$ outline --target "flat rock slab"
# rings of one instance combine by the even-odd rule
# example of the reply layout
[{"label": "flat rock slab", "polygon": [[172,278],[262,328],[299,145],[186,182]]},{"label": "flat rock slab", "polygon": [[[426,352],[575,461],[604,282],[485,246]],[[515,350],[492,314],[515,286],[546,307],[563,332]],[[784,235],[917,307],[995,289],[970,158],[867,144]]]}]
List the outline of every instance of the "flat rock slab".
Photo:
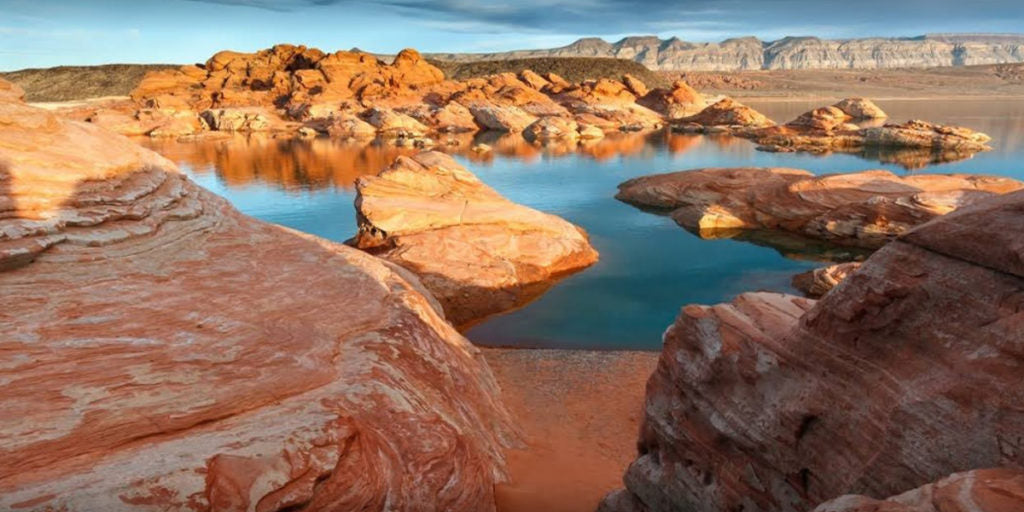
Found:
[{"label": "flat rock slab", "polygon": [[1024,188],[1024,183],[1010,178],[961,174],[943,175],[931,174],[899,176],[884,170],[872,170],[853,173],[816,176],[805,170],[781,168],[708,168],[633,178],[619,185],[618,199],[635,205],[668,211],[676,222],[703,237],[716,238],[720,233],[738,230],[777,230],[840,245],[876,248],[916,226],[961,207]]}]

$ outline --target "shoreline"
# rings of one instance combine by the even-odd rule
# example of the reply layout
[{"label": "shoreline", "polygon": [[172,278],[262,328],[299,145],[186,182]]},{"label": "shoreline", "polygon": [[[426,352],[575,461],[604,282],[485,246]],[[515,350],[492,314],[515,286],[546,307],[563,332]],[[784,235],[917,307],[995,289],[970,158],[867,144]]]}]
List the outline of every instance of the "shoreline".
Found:
[{"label": "shoreline", "polygon": [[636,442],[643,413],[646,382],[656,366],[661,351],[609,351],[546,349],[508,349],[479,347],[502,389],[502,398],[523,434],[525,447],[506,451],[509,481],[496,486],[497,512],[593,512],[605,494],[622,486],[622,477],[628,464],[636,457]]}]

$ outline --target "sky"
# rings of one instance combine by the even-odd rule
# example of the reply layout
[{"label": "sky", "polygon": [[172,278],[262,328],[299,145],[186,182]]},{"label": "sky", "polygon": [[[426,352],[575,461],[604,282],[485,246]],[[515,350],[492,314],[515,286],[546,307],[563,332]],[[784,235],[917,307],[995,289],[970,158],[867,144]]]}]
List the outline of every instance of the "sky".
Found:
[{"label": "sky", "polygon": [[109,63],[200,63],[219,50],[253,51],[283,42],[313,46],[329,51],[356,47],[377,53],[392,53],[409,46],[425,52],[484,52],[564,46],[579,38],[594,36],[613,41],[628,35],[675,36],[688,41],[718,41],[726,38],[753,35],[768,41],[791,35],[809,35],[830,38],[910,36],[941,32],[1024,32],[1024,0],[633,0],[520,0],[513,2],[469,0],[0,0],[0,70]]}]

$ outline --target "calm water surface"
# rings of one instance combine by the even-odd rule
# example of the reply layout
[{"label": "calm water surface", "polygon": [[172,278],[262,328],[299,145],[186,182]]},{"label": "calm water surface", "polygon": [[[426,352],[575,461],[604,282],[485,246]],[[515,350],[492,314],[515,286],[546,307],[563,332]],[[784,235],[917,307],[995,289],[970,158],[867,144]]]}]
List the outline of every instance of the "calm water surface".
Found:
[{"label": "calm water surface", "polygon": [[[875,155],[890,162],[852,155],[820,156],[758,152],[750,142],[738,139],[659,134],[610,138],[587,147],[534,148],[513,137],[484,139],[495,148],[493,156],[479,157],[466,150],[456,157],[480,178],[513,201],[560,216],[587,229],[601,257],[599,263],[557,284],[539,299],[518,310],[491,318],[465,333],[476,344],[526,347],[659,349],[661,333],[685,303],[719,303],[747,290],[793,291],[789,283],[793,274],[821,265],[820,260],[857,258],[848,251],[731,239],[703,240],[679,227],[667,217],[647,213],[613,199],[618,183],[639,175],[710,166],[783,166],[803,168],[819,174],[883,168],[896,172],[981,173],[1024,178],[1024,102],[1016,100],[912,101],[879,101],[895,122],[915,118],[967,126],[993,135],[993,150],[965,160],[910,170],[920,164],[892,162],[894,155]],[[324,139],[308,141],[252,139],[235,139],[217,142],[185,143],[152,141],[152,147],[179,163],[198,183],[228,199],[244,213],[337,241],[344,241],[355,233],[353,182],[358,176],[377,172],[407,150],[384,146],[357,147]],[[785,121],[823,102],[803,101],[749,102],[776,121]]]}]

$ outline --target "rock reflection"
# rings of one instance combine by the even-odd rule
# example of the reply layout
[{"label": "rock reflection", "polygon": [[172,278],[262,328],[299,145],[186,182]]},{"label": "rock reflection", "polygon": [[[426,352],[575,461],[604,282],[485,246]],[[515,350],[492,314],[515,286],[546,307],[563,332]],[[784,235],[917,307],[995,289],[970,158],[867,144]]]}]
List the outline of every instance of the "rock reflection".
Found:
[{"label": "rock reflection", "polygon": [[[416,154],[424,149],[382,140],[362,142],[322,138],[303,139],[253,135],[236,135],[223,137],[173,140],[167,139],[143,139],[141,143],[199,174],[213,172],[229,187],[240,187],[255,183],[268,184],[286,190],[313,190],[327,188],[351,189],[360,176],[373,175],[392,164],[398,156]],[[664,131],[641,133],[615,133],[598,140],[557,140],[544,143],[530,143],[518,135],[496,132],[445,135],[433,141],[434,149],[460,156],[472,162],[487,163],[499,157],[530,161],[546,157],[577,155],[602,161],[621,156],[644,156],[664,148],[674,154],[681,154],[709,141],[718,144],[728,144],[722,140],[690,135],[670,134]]]}]

